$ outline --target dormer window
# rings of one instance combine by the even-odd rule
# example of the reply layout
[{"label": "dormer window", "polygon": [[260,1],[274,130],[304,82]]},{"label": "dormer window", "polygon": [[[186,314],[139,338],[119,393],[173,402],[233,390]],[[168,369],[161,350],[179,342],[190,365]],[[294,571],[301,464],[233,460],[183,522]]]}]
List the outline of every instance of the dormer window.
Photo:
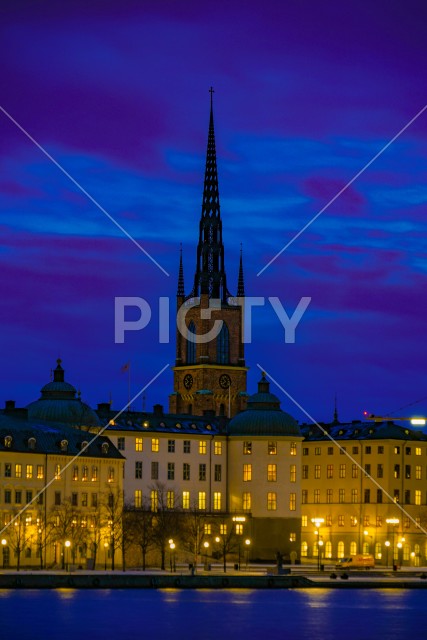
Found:
[{"label": "dormer window", "polygon": [[109,446],[110,445],[106,442],[104,442],[103,444],[102,442],[101,449],[103,454],[106,455],[108,454]]},{"label": "dormer window", "polygon": [[4,444],[5,448],[11,448],[12,444],[12,436],[8,435],[9,436],[5,436],[4,440]]},{"label": "dormer window", "polygon": [[36,439],[34,437],[30,437],[28,440],[28,448],[32,450],[35,450],[36,444]]},{"label": "dormer window", "polygon": [[81,450],[84,450],[88,445],[88,441],[83,441],[81,444]]},{"label": "dormer window", "polygon": [[63,439],[60,444],[61,451],[66,452],[68,449],[68,441],[65,439]]}]

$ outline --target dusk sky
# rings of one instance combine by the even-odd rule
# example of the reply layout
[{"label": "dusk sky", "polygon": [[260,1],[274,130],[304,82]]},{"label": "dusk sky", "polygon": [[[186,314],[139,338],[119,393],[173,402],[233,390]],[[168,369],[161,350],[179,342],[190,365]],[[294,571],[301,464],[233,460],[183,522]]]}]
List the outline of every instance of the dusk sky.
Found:
[{"label": "dusk sky", "polygon": [[[93,406],[112,397],[114,408],[120,409],[127,399],[127,378],[119,369],[131,360],[133,394],[175,357],[174,310],[180,242],[183,248],[186,293],[191,290],[195,267],[209,116],[209,86],[214,86],[214,110],[225,259],[229,290],[236,293],[240,242],[243,246],[246,295],[277,296],[290,315],[303,295],[313,299],[296,332],[296,344],[285,344],[283,329],[271,308],[254,309],[253,343],[246,346],[250,393],[260,376],[258,361],[313,417],[330,421],[336,392],[341,420],[361,419],[363,410],[384,415],[427,396],[426,300],[427,110],[258,278],[257,273],[329,200],[427,104],[427,5],[420,1],[309,1],[305,0],[219,1],[21,2],[3,0],[0,11],[1,106],[171,274],[167,277],[0,111],[1,402],[14,398],[21,407],[36,399],[58,356],[62,357],[67,379],[82,391],[82,398]],[[123,345],[114,344],[114,297],[143,296],[154,309],[149,328],[129,335]],[[171,296],[171,344],[157,344],[157,297]],[[167,406],[173,382],[170,369],[146,393],[147,409],[157,402]],[[277,389],[284,409],[303,422],[307,418]],[[427,415],[427,399],[396,413]]]}]

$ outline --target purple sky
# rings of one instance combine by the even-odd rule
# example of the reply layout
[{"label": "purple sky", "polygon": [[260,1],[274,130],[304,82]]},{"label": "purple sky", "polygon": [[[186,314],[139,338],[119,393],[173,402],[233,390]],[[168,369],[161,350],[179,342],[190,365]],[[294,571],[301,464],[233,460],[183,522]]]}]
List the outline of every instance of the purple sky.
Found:
[{"label": "purple sky", "polygon": [[[246,347],[250,391],[255,389],[258,361],[317,419],[331,419],[335,391],[342,419],[359,419],[364,409],[381,415],[427,396],[425,321],[426,309],[427,111],[259,278],[255,274],[427,103],[425,30],[427,6],[421,1],[227,1],[49,2],[5,2],[0,9],[1,104],[171,275],[166,277],[0,112],[0,187],[1,397],[24,405],[37,398],[59,354],[68,380],[81,389],[83,399],[94,405],[112,396],[117,409],[127,400],[127,380],[119,368],[132,360],[132,389],[135,393],[167,362],[174,364],[175,346],[157,343],[157,297],[175,295],[180,241],[183,245],[186,292],[190,291],[195,266],[209,111],[209,86],[213,84],[221,203],[229,289],[236,291],[239,247],[243,242],[247,295],[278,296],[290,314],[302,295],[313,299],[297,331],[296,345],[285,344],[282,327],[269,308],[254,311],[254,343]],[[124,345],[114,345],[114,296],[143,296],[154,307],[151,327],[130,336]],[[166,406],[173,379],[169,370],[147,392],[147,408],[158,401]],[[284,397],[282,407],[300,420],[306,417]],[[427,413],[427,400],[398,413]]]}]

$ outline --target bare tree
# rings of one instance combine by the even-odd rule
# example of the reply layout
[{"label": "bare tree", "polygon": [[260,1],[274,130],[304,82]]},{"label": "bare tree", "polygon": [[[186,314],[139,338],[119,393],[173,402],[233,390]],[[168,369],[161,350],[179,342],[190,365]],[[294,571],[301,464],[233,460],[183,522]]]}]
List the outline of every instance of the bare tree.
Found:
[{"label": "bare tree", "polygon": [[102,506],[105,518],[105,525],[106,525],[109,537],[109,545],[111,556],[111,570],[115,571],[115,557],[118,550],[123,548],[123,519],[124,501],[123,490],[119,489],[113,490],[111,487],[106,495]]},{"label": "bare tree", "polygon": [[22,552],[29,546],[31,539],[31,528],[28,523],[25,513],[17,518],[13,523],[9,525],[7,532],[9,547],[13,550],[17,561],[16,566],[18,572],[20,569]]},{"label": "bare tree", "polygon": [[220,556],[223,560],[223,569],[226,573],[227,559],[228,554],[233,553],[239,548],[239,541],[234,529],[232,523],[228,522],[224,518],[219,521],[219,531],[215,538],[219,548]]},{"label": "bare tree", "polygon": [[171,490],[167,491],[165,485],[157,481],[151,488],[151,509],[153,513],[153,543],[160,553],[161,559],[161,569],[165,570],[165,564],[166,552],[170,539],[176,539],[180,538],[181,526],[181,510],[175,501],[171,502],[171,494],[176,495]]},{"label": "bare tree", "polygon": [[88,538],[88,532],[87,527],[82,526],[81,513],[72,503],[70,499],[65,499],[61,505],[56,505],[51,509],[48,519],[48,525],[50,529],[50,537],[52,541],[61,543],[61,563],[62,569],[65,569],[66,557],[66,550],[65,546],[66,540],[70,542],[72,562],[75,563],[77,551],[79,547],[85,544]]},{"label": "bare tree", "polygon": [[145,499],[141,507],[137,508],[130,506],[126,508],[125,512],[124,529],[128,529],[132,538],[134,543],[138,545],[141,551],[142,559],[142,569],[146,571],[146,560],[148,552],[154,544],[153,525],[154,521],[154,517],[149,500]]},{"label": "bare tree", "polygon": [[205,537],[205,525],[208,521],[206,512],[199,509],[197,503],[193,503],[191,510],[187,513],[183,513],[182,524],[181,541],[183,548],[193,555],[193,566],[197,567],[199,557],[203,541]]}]

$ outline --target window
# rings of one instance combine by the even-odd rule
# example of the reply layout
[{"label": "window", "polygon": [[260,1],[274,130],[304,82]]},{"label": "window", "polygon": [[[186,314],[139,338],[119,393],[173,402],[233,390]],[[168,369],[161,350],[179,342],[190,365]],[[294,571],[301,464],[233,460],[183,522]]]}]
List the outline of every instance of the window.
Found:
[{"label": "window", "polygon": [[320,491],[319,489],[315,489],[314,492],[314,502],[315,504],[319,504],[320,502]]},{"label": "window", "polygon": [[31,464],[27,464],[26,467],[26,477],[27,479],[31,479],[33,476],[33,465]]},{"label": "window", "polygon": [[250,511],[251,509],[251,493],[247,492],[244,492],[242,495],[242,507],[244,511]]},{"label": "window", "polygon": [[416,447],[415,450],[415,455],[417,456],[421,456],[421,454],[422,452],[420,447]]},{"label": "window", "polygon": [[399,489],[395,489],[393,493],[393,498],[395,502],[400,502],[400,491]]},{"label": "window", "polygon": [[338,526],[343,527],[344,527],[345,523],[345,516],[343,515],[338,515]]},{"label": "window", "polygon": [[421,466],[418,466],[418,464],[415,468],[415,477],[417,480],[421,480],[422,478],[422,470]]},{"label": "window", "polygon": [[321,448],[319,447],[315,447],[315,455],[321,455]]},{"label": "window", "polygon": [[61,468],[59,464],[56,464],[55,467],[54,476],[55,480],[59,480],[61,476]]},{"label": "window", "polygon": [[365,449],[365,453],[367,454],[371,454],[371,446],[366,446]]},{"label": "window", "polygon": [[359,449],[358,446],[353,446],[352,449],[352,453],[353,455],[357,455],[359,453]]},{"label": "window", "polygon": [[87,481],[88,479],[88,466],[84,465],[82,471],[82,481]]},{"label": "window", "polygon": [[406,489],[404,493],[404,503],[407,504],[411,504],[411,494],[410,490]]},{"label": "window", "polygon": [[378,445],[378,454],[384,454],[384,446],[380,445],[379,447]]},{"label": "window", "polygon": [[118,437],[117,442],[117,447],[119,451],[121,451],[125,450],[125,438],[123,437]]},{"label": "window", "polygon": [[307,504],[308,502],[308,490],[304,489],[302,491],[302,504]]},{"label": "window", "polygon": [[98,467],[96,466],[92,466],[92,475],[91,480],[93,481],[97,481],[98,479]]},{"label": "window", "polygon": [[199,492],[198,497],[198,506],[199,510],[206,510],[206,492]]},{"label": "window", "polygon": [[151,479],[154,480],[158,480],[159,478],[159,462],[156,461],[152,461],[151,464]]},{"label": "window", "polygon": [[295,483],[296,481],[296,466],[295,464],[291,464],[290,467],[290,481],[291,483]]},{"label": "window", "polygon": [[332,526],[332,517],[331,515],[327,515],[326,518],[326,523],[325,521],[326,526]]},{"label": "window", "polygon": [[277,465],[275,464],[268,464],[267,467],[267,480],[270,482],[276,482],[277,480]]},{"label": "window", "polygon": [[383,468],[383,464],[377,464],[377,478],[382,478],[384,477]]},{"label": "window", "polygon": [[94,509],[95,508],[98,506],[98,497],[97,493],[92,493],[91,496],[91,505]]},{"label": "window", "polygon": [[309,449],[307,447],[303,447],[303,452],[302,450],[303,456],[305,456],[309,455]]},{"label": "window", "polygon": [[327,467],[327,477],[328,479],[332,479],[333,477],[333,466],[332,464],[328,464]]},{"label": "window", "polygon": [[154,452],[158,452],[159,450],[159,439],[157,438],[152,438],[151,443],[151,451]]},{"label": "window", "polygon": [[358,489],[356,488],[352,488],[351,493],[351,501],[353,504],[358,502]]},{"label": "window", "polygon": [[316,479],[320,479],[321,475],[321,466],[319,465],[315,465],[314,470],[314,478]]},{"label": "window", "polygon": [[88,505],[88,493],[85,492],[81,494],[81,506],[83,507],[87,507]]},{"label": "window", "polygon": [[44,469],[43,465],[37,465],[37,479],[43,479],[44,477]]},{"label": "window", "polygon": [[243,443],[243,454],[246,455],[251,455],[252,453],[252,442],[246,441],[244,442]]},{"label": "window", "polygon": [[277,509],[277,496],[276,492],[268,492],[267,497],[267,510],[272,511],[278,510]]},{"label": "window", "polygon": [[205,441],[199,441],[199,454],[201,455],[205,455],[207,452],[207,442]]},{"label": "window", "polygon": [[308,555],[308,544],[306,541],[302,541],[301,546],[301,557],[307,557]]},{"label": "window", "polygon": [[268,444],[268,455],[276,455],[277,453],[277,442],[273,441],[269,441]]},{"label": "window", "polygon": [[292,542],[296,542],[296,533],[294,532],[290,532],[289,537],[289,541]]},{"label": "window", "polygon": [[191,441],[189,440],[184,440],[183,443],[183,453],[186,454],[190,454],[191,452]]},{"label": "window", "polygon": [[175,463],[173,463],[169,462],[167,466],[167,479],[170,480],[174,480],[175,478]]},{"label": "window", "polygon": [[399,464],[395,464],[394,467],[394,478],[396,479],[400,478],[400,466]]},{"label": "window", "polygon": [[333,455],[334,451],[334,447],[328,447],[327,452],[328,455]]},{"label": "window", "polygon": [[407,456],[411,455],[411,447],[407,446],[406,448],[405,446],[405,455],[409,455]]},{"label": "window", "polygon": [[400,446],[395,446],[394,449],[394,453],[396,454],[400,454]]},{"label": "window", "polygon": [[376,526],[377,528],[382,527],[383,521],[383,520],[382,516],[376,516]]},{"label": "window", "polygon": [[199,481],[206,481],[206,464],[199,464]]},{"label": "window", "polygon": [[143,464],[142,461],[135,461],[135,478],[138,479],[142,479]]},{"label": "window", "polygon": [[350,544],[350,556],[355,556],[357,553],[357,544],[355,541],[351,541]]},{"label": "window", "polygon": [[243,533],[243,525],[240,523],[236,523],[235,526],[235,531],[236,535],[242,535]]},{"label": "window", "polygon": [[153,512],[157,512],[158,508],[158,490],[151,490],[150,494],[151,510]]},{"label": "window", "polygon": [[138,489],[134,491],[134,504],[135,508],[141,508],[142,506],[142,491]]},{"label": "window", "polygon": [[204,534],[207,535],[211,535],[212,533],[212,525],[207,523],[205,523],[204,526]]},{"label": "window", "polygon": [[296,509],[296,493],[291,492],[289,496],[289,510],[291,511],[295,511]]},{"label": "window", "polygon": [[26,493],[26,504],[32,503],[31,502],[33,498],[33,492],[31,490],[27,490]]},{"label": "window", "polygon": [[222,473],[222,465],[220,464],[215,464],[214,469],[214,481],[219,482],[221,481]]},{"label": "window", "polygon": [[339,541],[337,547],[337,555],[338,559],[344,558],[345,557],[344,552],[345,549],[343,541]]},{"label": "window", "polygon": [[172,490],[168,490],[166,496],[167,500],[166,507],[167,505],[167,509],[174,509],[175,507],[175,492]]},{"label": "window", "polygon": [[342,464],[340,464],[339,473],[339,477],[341,478],[345,478],[346,476],[346,464],[344,463]]},{"label": "window", "polygon": [[331,504],[333,500],[333,490],[329,488],[328,488],[326,492],[326,502],[329,504]]},{"label": "window", "polygon": [[220,524],[220,535],[227,535],[227,524],[222,524],[224,523]]},{"label": "window", "polygon": [[244,482],[251,481],[252,479],[252,465],[250,464],[244,464],[243,467],[243,480]]},{"label": "window", "polygon": [[57,506],[61,505],[61,492],[57,491],[55,491],[54,496],[54,505]]},{"label": "window", "polygon": [[15,490],[15,504],[21,504],[22,502],[22,492],[21,490],[17,490],[16,492]]},{"label": "window", "polygon": [[303,515],[301,521],[301,526],[303,527],[307,527],[308,525],[308,517],[307,515]]},{"label": "window", "polygon": [[221,364],[229,364],[229,331],[227,325],[223,320],[221,331],[217,337],[217,362]]},{"label": "window", "polygon": [[353,464],[352,467],[352,477],[353,479],[357,479],[358,477],[358,470],[359,470],[357,465],[355,464]]},{"label": "window", "polygon": [[190,480],[190,464],[186,463],[184,463],[183,466],[183,480],[187,481]]},{"label": "window", "polygon": [[371,474],[371,464],[365,464],[364,468],[365,474],[365,476],[370,476]]},{"label": "window", "polygon": [[186,345],[186,364],[195,364],[196,360],[196,344],[195,340],[196,332],[196,328],[195,324],[193,320],[191,320],[188,326],[187,340]]},{"label": "window", "polygon": [[219,492],[214,492],[213,509],[216,510],[221,510],[221,493]]},{"label": "window", "polygon": [[175,440],[168,440],[168,453],[174,453],[175,451]]},{"label": "window", "polygon": [[365,489],[364,492],[364,503],[370,503],[370,489]]},{"label": "window", "polygon": [[220,441],[215,441],[214,446],[214,455],[221,455],[222,453],[222,442]]},{"label": "window", "polygon": [[4,500],[5,504],[11,504],[11,491],[9,490],[5,490],[4,493]]},{"label": "window", "polygon": [[346,452],[346,447],[344,446],[340,446],[340,455],[344,455]]},{"label": "window", "polygon": [[363,521],[363,526],[365,527],[369,527],[370,525],[370,519],[369,515],[365,515]]},{"label": "window", "polygon": [[411,465],[405,465],[405,479],[410,479],[411,477]]},{"label": "window", "polygon": [[138,452],[142,452],[143,450],[143,438],[141,437],[137,437],[135,440],[135,451]]},{"label": "window", "polygon": [[72,476],[72,480],[74,481],[78,481],[79,477],[79,469],[77,465],[76,465],[74,466],[73,467]]},{"label": "window", "polygon": [[71,495],[71,502],[72,506],[78,506],[78,494],[75,492],[74,491]]},{"label": "window", "polygon": [[358,517],[352,516],[350,518],[350,525],[353,527],[357,526],[358,521],[357,518]]},{"label": "window", "polygon": [[108,481],[109,483],[114,482],[115,476],[115,470],[113,467],[109,467],[108,474]]},{"label": "window", "polygon": [[339,503],[344,503],[345,501],[345,490],[346,489],[342,488],[340,489],[339,490]]},{"label": "window", "polygon": [[302,465],[302,478],[304,479],[308,479],[309,475],[308,470],[309,472],[309,469],[308,465]]},{"label": "window", "polygon": [[409,517],[405,517],[403,520],[403,525],[405,529],[409,529],[410,527],[410,519]]},{"label": "window", "polygon": [[297,443],[295,442],[291,442],[290,447],[290,455],[292,456],[296,456],[297,454]]}]

